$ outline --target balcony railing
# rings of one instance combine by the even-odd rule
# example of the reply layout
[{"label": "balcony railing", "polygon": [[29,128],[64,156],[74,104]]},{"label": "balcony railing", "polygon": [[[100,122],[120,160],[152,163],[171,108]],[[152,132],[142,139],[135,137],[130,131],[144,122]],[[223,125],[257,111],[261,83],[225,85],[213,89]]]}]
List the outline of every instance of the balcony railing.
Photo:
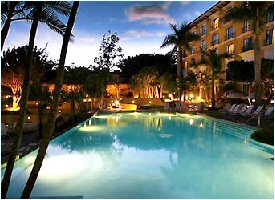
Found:
[{"label": "balcony railing", "polygon": [[225,36],[225,40],[229,40],[230,38],[234,38],[235,36],[234,32],[232,33],[230,33]]},{"label": "balcony railing", "polygon": [[211,31],[216,30],[218,29],[218,25],[211,25]]},{"label": "balcony railing", "polygon": [[248,26],[244,26],[242,29],[242,33],[245,33],[253,29],[252,28],[250,25],[246,25]]},{"label": "balcony railing", "polygon": [[242,49],[244,53],[245,52],[251,50],[255,49],[253,48],[255,47],[251,44],[247,45],[244,45]]},{"label": "balcony railing", "polygon": [[215,46],[215,45],[219,44],[219,40],[214,40],[211,42],[211,46]]}]

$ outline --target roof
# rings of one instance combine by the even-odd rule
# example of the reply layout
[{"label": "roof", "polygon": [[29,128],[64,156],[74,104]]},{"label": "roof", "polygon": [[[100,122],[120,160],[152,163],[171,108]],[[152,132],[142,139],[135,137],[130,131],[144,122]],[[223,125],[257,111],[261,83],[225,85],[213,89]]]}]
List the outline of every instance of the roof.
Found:
[{"label": "roof", "polygon": [[191,26],[194,26],[198,24],[200,22],[207,18],[214,13],[219,10],[223,7],[230,3],[230,1],[219,1],[219,2],[206,11],[198,17],[188,24]]}]

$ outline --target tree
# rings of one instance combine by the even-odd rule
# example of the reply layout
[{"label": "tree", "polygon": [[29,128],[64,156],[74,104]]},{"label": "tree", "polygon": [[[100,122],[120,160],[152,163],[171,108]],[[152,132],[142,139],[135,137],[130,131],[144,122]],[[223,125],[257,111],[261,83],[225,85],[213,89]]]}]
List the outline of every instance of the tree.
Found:
[{"label": "tree", "polygon": [[182,70],[184,54],[185,49],[185,53],[191,49],[189,43],[193,41],[201,39],[200,38],[200,36],[196,34],[190,33],[190,31],[191,27],[187,24],[186,23],[182,23],[178,28],[178,26],[174,24],[170,24],[170,26],[173,31],[173,33],[166,36],[161,46],[161,48],[168,46],[174,46],[173,51],[172,49],[173,52],[177,51],[177,74],[178,94],[180,99],[181,99],[182,89],[180,85],[182,82]]},{"label": "tree", "polygon": [[255,74],[254,72],[255,77],[254,77],[256,93],[255,96],[255,103],[257,106],[261,104],[262,94],[263,90],[261,82],[261,50],[262,44],[261,32],[263,29],[263,27],[266,22],[266,14],[269,12],[273,13],[274,11],[274,2],[272,1],[243,1],[245,2],[240,2],[240,6],[231,8],[226,14],[225,19],[234,19],[239,21],[243,21],[244,20],[249,21],[251,26],[252,26],[254,37],[254,68]]},{"label": "tree", "polygon": [[4,21],[3,29],[2,27],[1,34],[1,50],[3,50],[3,46],[9,30],[11,22],[15,19],[12,18],[15,16],[24,16],[23,6],[23,2],[21,1],[2,1],[1,4],[1,18],[2,24]]},{"label": "tree", "polygon": [[215,93],[215,82],[221,73],[222,65],[222,58],[229,57],[230,57],[229,55],[225,54],[218,54],[216,51],[216,49],[210,49],[205,52],[203,52],[206,58],[206,65],[207,63],[210,68],[211,72],[211,76],[212,82],[211,80],[212,86],[212,96],[211,94],[212,98],[211,99],[212,109],[215,109],[216,104]]},{"label": "tree", "polygon": [[39,172],[42,165],[43,160],[45,156],[48,145],[51,139],[52,134],[54,130],[56,115],[57,117],[59,102],[59,96],[62,89],[63,81],[64,70],[64,66],[66,58],[68,44],[70,40],[71,33],[74,25],[77,12],[79,5],[79,1],[75,1],[73,4],[65,33],[63,36],[63,42],[59,60],[58,70],[56,82],[54,91],[52,107],[48,120],[47,126],[45,127],[44,132],[41,143],[39,148],[37,157],[36,158],[28,180],[22,194],[21,198],[29,198],[32,190],[36,181]]},{"label": "tree", "polygon": [[105,69],[112,70],[119,65],[123,57],[122,48],[117,44],[119,41],[120,40],[116,33],[112,33],[109,29],[108,34],[109,35],[104,34],[103,37],[100,47],[99,52],[99,56],[94,59],[94,61],[99,69]]},{"label": "tree", "polygon": [[29,1],[24,4],[25,9],[31,9],[28,15],[27,15],[29,19],[32,19],[28,47],[28,54],[27,58],[24,63],[25,73],[23,85],[22,90],[22,95],[19,116],[18,121],[15,128],[15,132],[16,136],[14,138],[6,169],[1,185],[1,197],[5,199],[7,193],[14,164],[14,163],[18,150],[22,135],[23,126],[25,119],[27,108],[27,104],[29,95],[32,66],[33,64],[33,57],[34,41],[38,26],[39,21],[40,21],[46,24],[53,30],[63,35],[65,25],[58,19],[57,13],[68,15],[69,13],[70,4],[67,2],[56,2],[52,1],[44,2],[43,1],[33,2]]}]

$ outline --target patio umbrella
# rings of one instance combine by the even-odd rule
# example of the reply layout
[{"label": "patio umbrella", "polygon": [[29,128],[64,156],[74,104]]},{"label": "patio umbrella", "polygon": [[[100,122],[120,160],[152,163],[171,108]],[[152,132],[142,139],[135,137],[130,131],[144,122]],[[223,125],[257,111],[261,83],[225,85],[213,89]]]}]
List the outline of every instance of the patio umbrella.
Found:
[{"label": "patio umbrella", "polygon": [[[251,93],[245,98],[250,99],[255,99],[255,91],[254,93]],[[263,95],[262,94],[262,99],[267,99],[267,97]]]}]

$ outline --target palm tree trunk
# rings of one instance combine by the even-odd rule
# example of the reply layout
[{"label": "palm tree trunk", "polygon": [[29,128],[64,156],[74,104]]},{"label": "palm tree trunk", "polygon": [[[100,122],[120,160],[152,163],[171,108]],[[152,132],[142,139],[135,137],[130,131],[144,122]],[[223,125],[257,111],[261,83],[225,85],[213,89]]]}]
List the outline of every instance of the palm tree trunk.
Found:
[{"label": "palm tree trunk", "polygon": [[24,82],[23,84],[22,91],[21,106],[18,121],[15,128],[15,135],[13,139],[13,143],[6,168],[6,169],[1,185],[1,198],[6,198],[7,192],[8,190],[13,169],[15,160],[21,140],[23,128],[23,125],[25,121],[25,119],[27,108],[27,104],[29,96],[30,87],[31,71],[33,56],[34,41],[38,26],[38,22],[40,11],[41,13],[42,8],[40,7],[37,11],[34,17],[30,32],[28,51],[28,56],[25,64],[24,65],[26,71],[25,72]]},{"label": "palm tree trunk", "polygon": [[39,85],[39,100],[38,109],[39,125],[39,134],[38,138],[40,139],[42,138],[43,128],[42,116],[43,114],[43,101],[42,94],[43,90],[42,92],[42,86],[40,82]]},{"label": "palm tree trunk", "polygon": [[63,37],[63,43],[60,56],[59,63],[58,73],[57,75],[55,88],[54,92],[52,109],[49,116],[47,126],[45,126],[43,137],[38,152],[38,154],[35,160],[34,165],[31,172],[28,180],[21,196],[21,198],[29,198],[32,190],[36,181],[39,172],[42,165],[43,160],[45,156],[48,145],[52,136],[53,130],[54,130],[55,120],[58,112],[59,98],[60,93],[62,89],[64,72],[64,66],[66,58],[68,44],[70,39],[71,34],[75,21],[75,19],[79,5],[79,1],[74,1],[69,19],[68,18],[67,28],[65,33]]},{"label": "palm tree trunk", "polygon": [[254,55],[254,65],[255,83],[255,90],[256,88],[255,95],[255,102],[256,106],[257,106],[261,105],[262,93],[261,76],[261,52],[259,35],[260,35],[258,27],[258,23],[259,23],[258,21],[256,27],[255,25],[255,30]]},{"label": "palm tree trunk", "polygon": [[[182,56],[183,58],[182,52],[182,48],[180,47],[178,47],[178,55],[177,70],[177,77],[178,81],[177,79],[178,89],[178,97],[181,101],[181,95],[183,91],[184,93],[182,86],[183,86],[182,81],[183,83],[182,72]],[[185,95],[184,97],[184,102],[185,100]]]},{"label": "palm tree trunk", "polygon": [[18,1],[11,1],[9,4],[9,9],[6,21],[1,31],[1,52],[3,49],[3,45],[4,47],[5,40],[7,36],[10,26],[13,15],[13,13],[17,4],[18,4]]},{"label": "palm tree trunk", "polygon": [[215,98],[215,76],[213,70],[212,73],[212,97],[211,102],[213,111],[215,108],[215,103],[216,105]]}]

